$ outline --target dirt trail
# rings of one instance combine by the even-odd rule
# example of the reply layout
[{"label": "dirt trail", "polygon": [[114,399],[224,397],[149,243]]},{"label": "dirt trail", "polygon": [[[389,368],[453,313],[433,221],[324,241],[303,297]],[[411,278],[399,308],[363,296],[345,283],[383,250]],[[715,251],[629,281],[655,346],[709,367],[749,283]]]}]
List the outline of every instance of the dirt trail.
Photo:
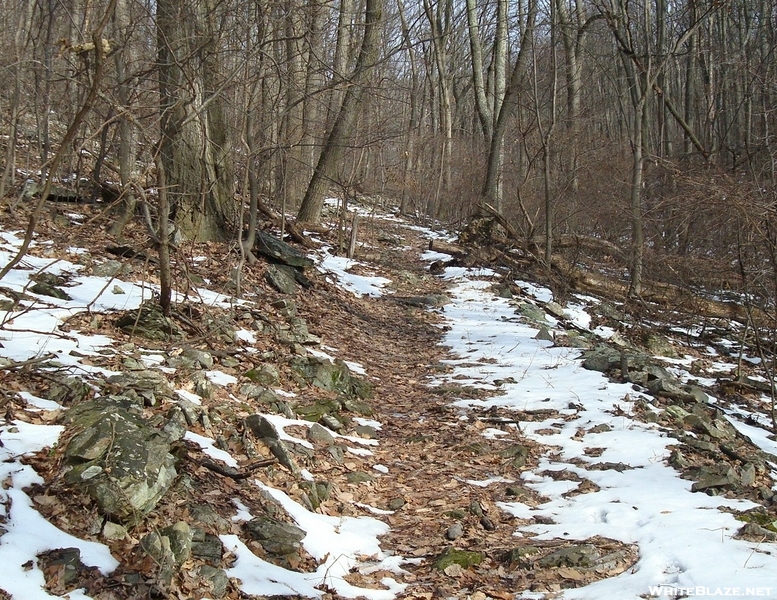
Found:
[{"label": "dirt trail", "polygon": [[[385,551],[420,560],[407,580],[413,582],[406,597],[446,597],[484,588],[491,597],[510,597],[526,583],[518,571],[508,573],[501,567],[503,555],[515,546],[513,518],[496,507],[493,502],[506,500],[506,483],[479,486],[466,481],[481,482],[498,476],[516,482],[520,472],[503,452],[513,444],[531,445],[513,428],[504,429],[508,434],[495,441],[481,435],[487,425],[473,417],[473,413],[451,408],[450,403],[464,391],[454,385],[430,386],[432,378],[451,369],[441,361],[451,357],[441,345],[444,319],[440,311],[399,302],[396,298],[445,293],[446,283],[430,274],[419,256],[428,243],[417,231],[384,223],[375,238],[402,237],[402,250],[382,245],[379,259],[369,262],[375,273],[393,280],[394,294],[372,299],[347,298],[325,306],[309,307],[309,319],[317,318],[315,332],[323,337],[324,343],[339,349],[339,355],[363,364],[376,392],[372,404],[376,420],[380,422],[379,444],[369,462],[388,468],[387,474],[374,471],[375,482],[344,485],[355,501],[394,511],[385,517],[392,531],[381,540]],[[483,553],[487,559],[480,565],[452,578],[431,567],[437,557],[449,546]],[[452,542],[445,534],[457,522],[462,525],[461,536]]]}]

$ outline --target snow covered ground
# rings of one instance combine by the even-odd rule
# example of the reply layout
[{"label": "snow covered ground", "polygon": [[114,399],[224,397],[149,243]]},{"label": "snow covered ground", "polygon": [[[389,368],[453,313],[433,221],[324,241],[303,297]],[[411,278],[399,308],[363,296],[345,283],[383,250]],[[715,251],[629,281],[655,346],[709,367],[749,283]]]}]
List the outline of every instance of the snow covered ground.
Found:
[{"label": "snow covered ground", "polygon": [[[521,322],[510,303],[489,291],[488,273],[449,269],[445,275],[453,282],[452,303],[444,308],[450,330],[444,339],[463,364],[452,373],[459,383],[496,388],[493,381],[513,378],[516,383],[500,383],[501,394],[484,401],[460,401],[459,406],[508,407],[522,410],[555,409],[573,419],[521,423],[523,433],[562,451],[542,460],[537,472],[568,470],[596,483],[601,490],[564,498],[579,482],[552,479],[529,470],[521,475],[526,484],[550,500],[535,508],[516,502],[505,502],[500,507],[516,516],[530,518],[540,515],[549,517],[552,524],[533,525],[515,535],[538,534],[534,539],[568,538],[576,541],[599,535],[639,545],[640,558],[633,568],[618,576],[558,595],[566,599],[633,599],[657,596],[777,596],[777,558],[773,548],[732,538],[742,523],[719,507],[747,510],[754,503],[691,492],[691,481],[680,478],[677,472],[666,464],[667,446],[677,441],[666,436],[658,426],[630,419],[632,403],[642,396],[629,385],[610,382],[598,372],[582,369],[578,349],[553,347],[550,342],[533,339],[539,330]],[[598,462],[624,463],[635,468],[621,471],[580,468],[580,461],[592,465]],[[550,300],[550,291],[526,284],[524,289],[542,302]],[[758,439],[763,449],[777,455],[777,442],[766,439],[762,432]],[[610,430],[579,436],[579,428],[590,430],[605,423]],[[607,449],[594,459],[584,452],[589,446]],[[521,593],[519,598],[543,598],[543,594]],[[490,359],[486,364],[477,364],[480,358]]]},{"label": "snow covered ground", "polygon": [[[522,473],[523,482],[548,500],[536,508],[513,501],[501,504],[502,509],[519,517],[547,516],[548,525],[534,525],[514,535],[536,534],[536,539],[566,538],[583,540],[596,534],[638,545],[640,558],[631,570],[585,587],[561,592],[555,597],[569,599],[631,599],[668,596],[777,596],[777,557],[770,547],[732,538],[741,523],[719,507],[745,510],[754,504],[690,492],[691,483],[666,464],[670,440],[658,426],[629,418],[631,404],[641,396],[629,386],[610,382],[599,373],[582,369],[577,349],[556,347],[535,338],[537,330],[516,317],[515,308],[491,291],[490,271],[449,268],[444,275],[453,285],[444,314],[449,328],[443,341],[460,359],[452,361],[456,368],[443,379],[502,391],[485,401],[460,400],[458,408],[498,406],[524,410],[555,409],[570,419],[522,423],[523,434],[561,450],[542,459],[539,469]],[[404,586],[386,577],[386,591],[353,587],[340,577],[353,568],[400,571],[403,558],[383,553],[379,539],[389,528],[379,517],[335,518],[312,513],[283,494],[256,481],[257,487],[273,496],[308,534],[301,544],[322,563],[314,573],[295,573],[260,560],[234,535],[224,535],[221,540],[238,558],[228,574],[241,580],[244,593],[260,595],[296,594],[313,598],[322,596],[321,584],[328,585],[344,597],[364,597],[379,600],[402,597]],[[5,532],[0,538],[0,587],[21,600],[55,597],[43,590],[43,575],[36,565],[36,555],[45,549],[80,547],[83,562],[109,573],[118,563],[104,545],[79,540],[53,527],[37,513],[24,488],[42,479],[19,459],[24,455],[55,444],[62,428],[14,421],[0,425],[0,481],[0,514]],[[86,309],[95,312],[135,308],[154,291],[151,287],[81,275],[77,264],[29,256],[0,283],[19,293],[29,284],[29,276],[41,270],[73,273],[76,285],[67,289],[73,299],[66,301],[45,297],[25,311],[0,312],[0,356],[17,362],[53,355],[75,375],[95,369],[81,360],[114,343],[109,338],[58,330],[63,319]],[[344,270],[351,264],[326,253],[318,265],[355,294],[380,295],[384,279],[364,278]],[[600,490],[565,498],[564,494],[579,483],[555,479],[538,473],[566,469],[596,483]],[[21,242],[19,233],[3,232],[0,239],[0,264],[5,264]],[[231,457],[216,449],[208,438],[190,436],[217,459],[229,464]],[[607,461],[625,463],[634,468],[622,471],[588,469],[584,465]],[[582,298],[571,308],[581,326],[588,326],[584,305],[594,299]],[[526,283],[523,289],[539,301],[551,299],[550,291]],[[764,450],[777,454],[777,445],[762,432],[751,431]],[[215,304],[231,302],[229,298],[201,290],[204,301]],[[53,408],[43,400],[27,394],[28,405],[39,410]],[[245,508],[236,504],[235,522],[252,518]],[[589,430],[604,423],[610,430],[579,436],[580,427]],[[272,416],[277,428],[303,423]],[[592,445],[606,450],[595,459],[584,452]],[[354,452],[370,450],[365,440],[354,440]],[[515,590],[517,598],[541,598],[541,594]],[[214,371],[210,379],[217,385],[229,377]],[[87,597],[78,591],[69,595],[74,599]]]}]

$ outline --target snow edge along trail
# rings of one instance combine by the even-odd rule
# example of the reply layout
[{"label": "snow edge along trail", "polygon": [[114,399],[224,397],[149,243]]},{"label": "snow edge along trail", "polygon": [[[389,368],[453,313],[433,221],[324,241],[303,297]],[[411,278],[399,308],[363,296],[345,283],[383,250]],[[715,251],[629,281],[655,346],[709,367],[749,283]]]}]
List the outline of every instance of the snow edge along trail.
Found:
[{"label": "snow edge along trail", "polygon": [[[650,404],[653,398],[635,391],[631,384],[613,383],[600,373],[582,369],[579,348],[554,347],[551,342],[535,339],[538,329],[523,322],[510,302],[491,293],[493,271],[448,268],[444,276],[452,283],[451,302],[442,309],[449,328],[442,343],[452,349],[454,371],[436,379],[431,385],[449,382],[501,391],[487,400],[461,400],[453,404],[463,409],[498,407],[521,410],[554,409],[565,417],[521,424],[522,434],[554,448],[552,457],[546,452],[535,472],[521,472],[522,482],[548,500],[535,508],[519,502],[499,502],[500,508],[519,518],[545,517],[542,524],[530,525],[515,532],[516,537],[531,536],[535,540],[566,539],[582,542],[593,536],[602,536],[638,545],[640,557],[635,565],[620,575],[551,595],[569,600],[634,599],[660,596],[777,595],[777,558],[753,543],[732,538],[742,523],[717,507],[744,510],[757,506],[750,501],[721,498],[691,492],[691,483],[665,463],[674,441],[656,424],[640,422],[630,417],[633,402],[640,399]],[[538,473],[567,470],[595,483],[600,490],[567,498],[562,495],[580,484],[574,481],[559,481]],[[571,463],[574,458],[577,465],[601,462],[625,463],[633,468],[621,471],[586,469]],[[550,291],[527,284],[523,289],[543,302],[549,300]],[[519,598],[546,598],[545,594],[516,591]],[[590,447],[606,449],[594,459],[583,452]],[[609,431],[589,432],[602,423],[609,427]],[[441,256],[428,252],[423,258],[434,261]]]}]

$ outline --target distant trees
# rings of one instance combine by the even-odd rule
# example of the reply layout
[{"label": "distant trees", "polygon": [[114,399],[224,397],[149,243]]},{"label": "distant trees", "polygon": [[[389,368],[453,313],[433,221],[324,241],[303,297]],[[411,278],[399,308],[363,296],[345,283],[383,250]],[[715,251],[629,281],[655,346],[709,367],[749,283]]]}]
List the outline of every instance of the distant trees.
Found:
[{"label": "distant trees", "polygon": [[118,237],[139,206],[159,236],[158,163],[164,168],[170,220],[184,240],[236,239],[264,208],[298,215],[301,221],[317,222],[326,193],[382,192],[397,196],[403,211],[460,225],[483,203],[493,207],[527,241],[543,231],[544,261],[550,264],[554,240],[567,232],[601,238],[624,249],[618,259],[629,265],[633,294],[639,295],[645,277],[682,278],[681,261],[723,259],[737,232],[724,227],[712,235],[713,214],[687,199],[722,176],[749,184],[768,196],[777,193],[777,8],[770,0],[600,0],[370,1],[230,0],[116,0],[116,10],[105,30],[105,58],[96,97],[78,125],[65,137],[93,86],[96,65],[90,37],[111,3],[107,0],[84,2],[0,0],[7,26],[0,34],[0,125],[2,129],[0,187],[5,203],[16,203],[27,178],[85,191],[87,182],[117,197],[110,219]]}]

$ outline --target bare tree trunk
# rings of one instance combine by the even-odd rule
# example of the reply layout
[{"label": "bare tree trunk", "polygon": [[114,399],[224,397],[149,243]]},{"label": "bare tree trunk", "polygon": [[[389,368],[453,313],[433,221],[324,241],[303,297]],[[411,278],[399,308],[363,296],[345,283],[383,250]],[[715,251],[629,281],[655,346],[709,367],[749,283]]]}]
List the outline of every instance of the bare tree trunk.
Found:
[{"label": "bare tree trunk", "polygon": [[0,178],[0,202],[4,200],[7,186],[15,183],[16,149],[18,138],[18,133],[20,119],[23,112],[21,98],[22,72],[20,67],[31,24],[33,10],[36,3],[28,2],[24,10],[18,12],[16,25],[14,33],[12,64],[9,68],[13,89],[9,110],[10,116],[10,133],[6,149],[5,167]]},{"label": "bare tree trunk", "polygon": [[508,118],[518,103],[518,94],[523,85],[533,42],[534,30],[538,8],[537,0],[528,0],[524,23],[522,25],[520,48],[511,72],[510,80],[496,121],[489,149],[486,177],[482,193],[483,200],[492,205],[497,193],[501,166],[502,145]]},{"label": "bare tree trunk", "polygon": [[121,112],[118,116],[119,138],[119,170],[122,199],[116,214],[116,218],[109,232],[117,239],[121,239],[125,227],[134,214],[136,203],[136,198],[131,185],[134,173],[136,140],[132,112],[132,89],[135,76],[128,71],[135,64],[136,52],[131,38],[132,24],[129,1],[125,0],[118,0],[114,22],[115,34],[118,39],[124,40],[124,46],[114,56],[117,84],[116,90]]},{"label": "bare tree trunk", "polygon": [[183,237],[199,240],[225,240],[230,229],[235,228],[237,211],[233,196],[234,183],[227,144],[227,132],[221,102],[217,96],[218,58],[215,52],[214,9],[205,5],[208,0],[201,0],[193,6],[184,0],[160,0],[157,4],[157,15],[162,144],[161,157],[164,164],[172,217]]},{"label": "bare tree trunk", "polygon": [[368,80],[375,63],[379,49],[380,33],[380,23],[382,19],[382,0],[366,0],[364,35],[350,85],[347,90],[336,119],[329,133],[301,206],[297,217],[299,222],[315,224],[319,222],[325,193],[342,156],[345,144],[352,135],[352,126],[363,90],[363,86]]}]

